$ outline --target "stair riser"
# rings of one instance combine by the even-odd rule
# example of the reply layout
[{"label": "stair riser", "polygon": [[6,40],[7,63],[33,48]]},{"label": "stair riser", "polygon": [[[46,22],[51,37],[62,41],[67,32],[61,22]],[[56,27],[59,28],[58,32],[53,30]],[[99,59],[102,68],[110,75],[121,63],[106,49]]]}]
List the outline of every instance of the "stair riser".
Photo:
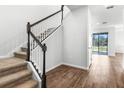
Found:
[{"label": "stair riser", "polygon": [[31,75],[24,77],[19,80],[15,81],[12,83],[5,86],[3,87],[7,88],[11,88],[19,84],[23,83],[28,80],[32,79],[32,75]]},{"label": "stair riser", "polygon": [[38,83],[37,80],[35,84],[31,84],[31,83],[27,86],[23,85],[25,86],[20,86],[18,87],[18,85],[14,86],[13,88],[38,88]]},{"label": "stair riser", "polygon": [[32,73],[28,73],[30,74],[27,74],[15,80],[12,80],[8,82],[5,84],[0,85],[0,88],[7,88],[12,87],[25,81],[31,78],[32,78]]},{"label": "stair riser", "polygon": [[19,66],[10,68],[5,70],[6,71],[0,71],[0,77],[4,77],[3,76],[11,74],[22,70],[27,69],[27,65],[26,64]]},{"label": "stair riser", "polygon": [[22,53],[23,52],[27,52],[27,48],[21,48]]},{"label": "stair riser", "polygon": [[16,54],[15,52],[15,57],[25,59],[27,58],[27,56],[22,54]]}]

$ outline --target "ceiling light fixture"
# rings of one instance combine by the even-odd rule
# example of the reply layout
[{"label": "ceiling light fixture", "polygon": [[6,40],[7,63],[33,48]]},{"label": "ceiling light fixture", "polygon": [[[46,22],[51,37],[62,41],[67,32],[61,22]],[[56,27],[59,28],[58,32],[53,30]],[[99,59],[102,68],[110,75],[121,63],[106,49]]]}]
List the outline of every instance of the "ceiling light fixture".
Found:
[{"label": "ceiling light fixture", "polygon": [[102,22],[102,24],[107,24],[109,22]]},{"label": "ceiling light fixture", "polygon": [[114,8],[114,5],[105,5],[105,8],[108,9]]}]

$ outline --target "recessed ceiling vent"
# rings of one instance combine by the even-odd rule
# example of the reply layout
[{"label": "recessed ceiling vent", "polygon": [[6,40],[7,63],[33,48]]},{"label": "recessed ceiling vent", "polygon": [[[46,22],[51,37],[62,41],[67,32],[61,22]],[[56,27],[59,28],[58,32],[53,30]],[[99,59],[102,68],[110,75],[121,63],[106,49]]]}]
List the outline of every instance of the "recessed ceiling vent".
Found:
[{"label": "recessed ceiling vent", "polygon": [[110,5],[105,8],[107,9],[111,9],[115,7],[112,5]]}]

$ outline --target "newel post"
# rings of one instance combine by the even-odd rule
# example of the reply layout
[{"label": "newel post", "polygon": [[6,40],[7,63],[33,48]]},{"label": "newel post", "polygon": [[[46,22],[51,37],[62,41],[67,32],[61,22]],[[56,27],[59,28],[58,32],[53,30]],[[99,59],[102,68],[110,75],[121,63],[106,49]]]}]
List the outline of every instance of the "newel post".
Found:
[{"label": "newel post", "polygon": [[47,48],[46,44],[43,44],[42,48],[43,54],[43,68],[42,81],[42,88],[47,88],[46,79],[46,70],[45,72],[46,66],[46,54]]},{"label": "newel post", "polygon": [[31,31],[30,27],[30,23],[28,21],[27,26],[27,32],[28,36],[27,49],[27,57],[26,61],[30,61],[30,29]]},{"label": "newel post", "polygon": [[61,5],[61,9],[62,13],[61,18],[61,24],[63,20],[63,15],[64,9],[64,5]]}]

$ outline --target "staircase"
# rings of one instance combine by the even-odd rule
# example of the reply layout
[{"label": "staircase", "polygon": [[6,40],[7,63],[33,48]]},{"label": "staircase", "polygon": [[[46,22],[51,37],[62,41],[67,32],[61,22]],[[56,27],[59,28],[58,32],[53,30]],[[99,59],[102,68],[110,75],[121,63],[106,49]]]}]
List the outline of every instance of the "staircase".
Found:
[{"label": "staircase", "polygon": [[27,67],[27,62],[25,62],[26,56],[26,50],[28,49],[24,48],[21,48],[21,51],[20,52],[16,52],[14,53],[14,57],[10,58],[2,59],[0,61],[0,88],[11,88],[9,87],[16,88],[34,88],[38,87],[38,82],[32,78],[32,71],[30,71]]},{"label": "staircase", "polygon": [[[14,57],[4,59],[0,59],[0,88],[11,88],[9,87],[16,88],[34,88],[38,87],[38,81],[34,80],[33,77],[33,72],[28,69],[27,67],[27,63],[26,61],[30,62],[33,67],[37,73],[39,77],[42,81],[41,86],[42,88],[46,88],[47,87],[46,80],[46,55],[47,47],[45,43],[43,44],[42,44],[44,40],[45,40],[50,36],[56,31],[61,27],[63,19],[63,9],[64,5],[62,5],[60,10],[38,21],[32,24],[29,23],[31,22],[28,22],[27,27],[28,40],[27,44],[27,48],[21,47],[20,51],[18,51],[14,53]],[[32,28],[33,27],[39,24],[49,18],[56,15],[56,14],[61,13],[61,17],[60,24],[56,27],[54,27],[50,28],[43,32],[38,34],[38,36],[33,33]],[[42,63],[43,64],[42,75],[41,74],[39,69],[40,69],[40,67],[38,68],[36,64],[37,59],[39,59],[41,57],[43,57],[43,61],[39,60],[38,60],[38,64]],[[40,48],[38,50],[42,49],[42,52],[40,51],[38,53],[35,51],[37,46]],[[33,56],[32,54],[35,54],[35,58],[37,55],[37,58],[36,60],[32,60]],[[39,56],[40,53],[42,53],[42,55],[43,56]]]},{"label": "staircase", "polygon": [[[25,61],[27,58],[27,49],[26,47],[22,47],[21,46],[20,51],[18,51],[14,52],[14,57],[10,58],[2,59],[0,61],[0,88],[9,88],[7,87],[11,88],[9,87],[18,88],[34,88],[38,87],[38,82],[32,78],[32,73],[27,67],[27,62]],[[61,26],[59,26],[56,28],[55,27],[47,29],[48,30],[43,33],[39,33],[41,34],[35,37],[37,38],[41,41],[42,41],[52,34],[55,30],[56,32],[56,29],[57,29]],[[39,45],[35,44],[34,43],[36,42],[31,42],[33,46],[32,49],[32,50],[36,48]],[[34,65],[33,63],[34,67],[36,67],[35,63]],[[40,73],[37,74],[41,75]],[[42,37],[46,36],[45,37],[45,38]],[[37,71],[39,70],[37,69],[36,69]]]},{"label": "staircase", "polygon": [[[27,49],[26,47],[22,47],[21,46],[20,51],[18,51],[14,52],[14,57],[10,58],[2,59],[0,61],[0,88],[9,88],[7,87],[11,88],[9,87],[18,88],[34,88],[38,87],[38,82],[32,78],[32,73],[27,67],[27,62],[25,61],[27,58]],[[55,27],[53,28],[46,29],[48,30],[43,33],[39,33],[41,34],[35,37],[37,38],[41,41],[42,41],[52,34],[55,30],[56,32],[56,29],[57,29],[61,26],[59,26],[56,28]],[[39,45],[35,44],[34,43],[36,42],[31,42],[33,46],[32,49],[32,50],[36,48]],[[38,67],[34,64],[33,63],[34,67]],[[38,72],[38,69],[35,70]],[[41,75],[40,73],[37,74]],[[42,37],[46,36],[45,37],[45,38]]]}]

